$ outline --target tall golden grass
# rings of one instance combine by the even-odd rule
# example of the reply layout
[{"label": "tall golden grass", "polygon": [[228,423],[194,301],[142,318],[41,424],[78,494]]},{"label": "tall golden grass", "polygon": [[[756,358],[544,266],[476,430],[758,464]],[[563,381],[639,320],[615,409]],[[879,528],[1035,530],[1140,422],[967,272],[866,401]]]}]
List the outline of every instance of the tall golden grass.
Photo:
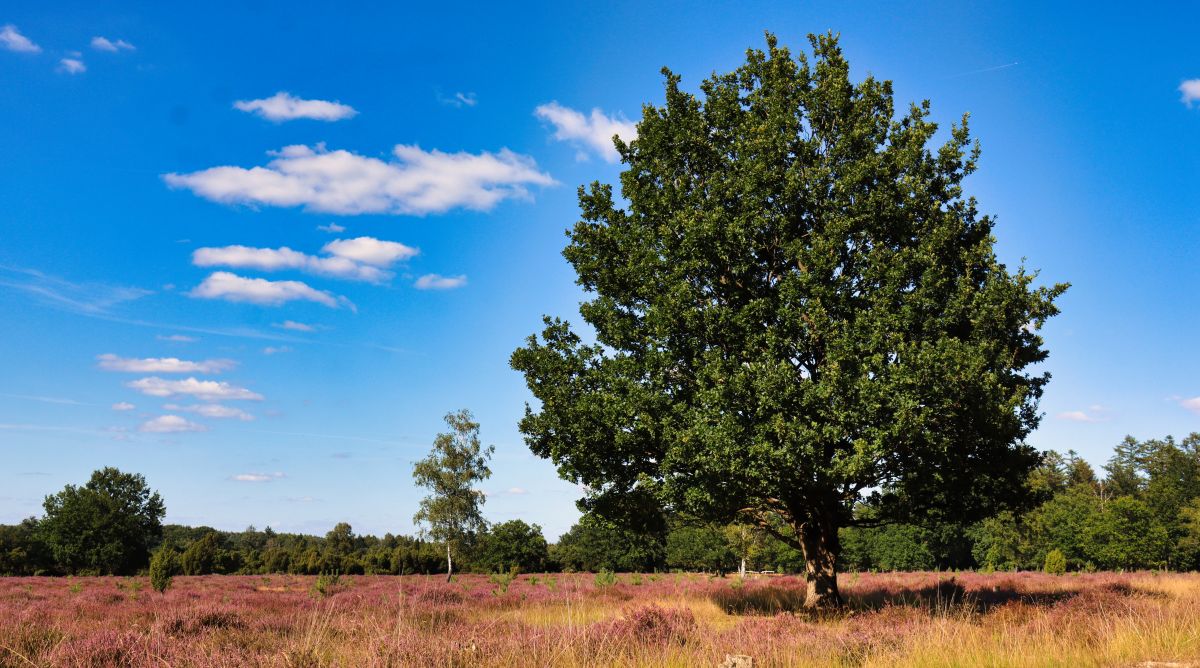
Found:
[{"label": "tall golden grass", "polygon": [[1200,661],[1200,574],[967,574],[908,573],[843,576],[846,610],[813,615],[803,610],[803,582],[789,577],[742,581],[694,575],[625,576],[614,586],[598,587],[588,575],[521,576],[504,590],[482,576],[461,576],[449,585],[438,578],[377,576],[349,578],[323,593],[313,589],[312,577],[213,576],[178,579],[165,595],[156,594],[135,578],[13,578],[0,580],[0,667],[283,666],[301,668],[332,666],[717,666],[727,654],[751,655],[757,666],[1133,666],[1145,661],[1176,662]]}]

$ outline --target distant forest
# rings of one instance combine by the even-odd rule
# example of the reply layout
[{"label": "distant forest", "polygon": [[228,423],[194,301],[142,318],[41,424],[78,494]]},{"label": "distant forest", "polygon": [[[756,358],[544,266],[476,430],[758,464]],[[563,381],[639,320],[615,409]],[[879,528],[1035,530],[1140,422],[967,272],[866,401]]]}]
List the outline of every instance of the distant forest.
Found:
[{"label": "distant forest", "polygon": [[[1124,439],[1099,475],[1075,453],[1047,452],[1028,480],[1029,508],[1023,513],[1006,512],[968,526],[946,523],[841,529],[841,568],[848,571],[953,569],[1081,571],[1131,569],[1197,570],[1200,566],[1200,433],[1178,441]],[[349,524],[340,523],[322,537],[248,528],[240,532],[160,524],[166,507],[140,476],[104,468],[82,487],[71,486],[45,499],[45,516],[0,527],[0,575],[138,574],[146,571],[153,551],[173,551],[181,574],[445,574],[445,544],[402,535],[356,535]],[[801,572],[805,561],[800,553],[752,525],[713,525],[665,512],[635,528],[588,513],[555,543],[548,543],[538,525],[514,520],[488,526],[464,543],[455,569],[474,572],[639,571],[683,570],[728,573],[744,569]],[[863,505],[857,512],[869,519],[872,508]]]}]

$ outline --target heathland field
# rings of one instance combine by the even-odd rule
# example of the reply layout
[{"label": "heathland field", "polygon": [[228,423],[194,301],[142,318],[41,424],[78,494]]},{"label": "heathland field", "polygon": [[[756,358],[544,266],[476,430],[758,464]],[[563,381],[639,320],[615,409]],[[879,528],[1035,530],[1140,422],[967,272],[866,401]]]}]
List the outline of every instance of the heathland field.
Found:
[{"label": "heathland field", "polygon": [[356,576],[337,579],[294,576],[227,576],[177,577],[165,595],[151,591],[146,578],[0,578],[0,666],[133,666],[719,666],[730,655],[748,655],[757,666],[1131,666],[1150,661],[1181,662],[1200,659],[1200,574],[905,573],[844,575],[841,583],[849,606],[840,612],[807,613],[803,609],[804,581],[791,577],[713,578],[697,574],[617,575],[566,574],[507,577],[464,575],[450,583],[433,576]]}]

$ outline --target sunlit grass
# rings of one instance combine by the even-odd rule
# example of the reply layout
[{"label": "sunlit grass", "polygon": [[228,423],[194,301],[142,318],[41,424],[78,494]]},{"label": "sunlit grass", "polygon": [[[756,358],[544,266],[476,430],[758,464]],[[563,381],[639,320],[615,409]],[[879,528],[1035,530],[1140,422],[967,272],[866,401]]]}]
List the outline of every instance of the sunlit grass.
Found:
[{"label": "sunlit grass", "polygon": [[758,667],[793,666],[1132,666],[1144,661],[1195,661],[1200,659],[1200,574],[1067,574],[855,574],[842,578],[847,610],[814,616],[798,606],[804,583],[795,578],[732,579],[697,576],[621,577],[616,585],[598,586],[590,575],[521,576],[503,590],[483,576],[460,576],[450,585],[436,577],[355,577],[341,580],[331,593],[314,592],[312,578],[293,576],[179,578],[164,596],[119,578],[13,578],[0,580],[0,668],[38,666],[304,666],[717,666],[727,653],[752,655]]}]

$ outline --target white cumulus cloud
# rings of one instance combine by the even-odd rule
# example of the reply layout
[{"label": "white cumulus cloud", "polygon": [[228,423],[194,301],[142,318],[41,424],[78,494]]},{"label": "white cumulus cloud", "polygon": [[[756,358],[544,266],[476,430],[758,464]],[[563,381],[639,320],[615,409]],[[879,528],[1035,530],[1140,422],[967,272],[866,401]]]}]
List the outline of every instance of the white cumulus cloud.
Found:
[{"label": "white cumulus cloud", "polygon": [[276,122],[300,119],[309,119],[331,122],[351,118],[359,113],[352,107],[341,103],[315,99],[301,99],[282,91],[270,97],[261,99],[236,101],[233,106],[239,110],[255,114],[263,118]]},{"label": "white cumulus cloud", "polygon": [[160,416],[145,422],[139,427],[139,431],[149,433],[170,433],[193,432],[203,432],[209,430],[206,426],[189,421],[182,417],[168,414]]},{"label": "white cumulus cloud", "polygon": [[430,214],[457,208],[487,211],[504,199],[530,197],[528,186],[548,186],[556,183],[548,174],[538,171],[534,159],[503,149],[497,153],[447,153],[436,150],[426,151],[417,146],[397,145],[392,152],[396,160],[386,161],[341,150],[330,151],[320,144],[314,147],[294,144],[274,153],[265,167],[220,166],[186,174],[169,173],[162,176],[169,186],[191,190],[196,195],[221,203],[289,207],[300,206],[309,211],[347,215],[362,214]]},{"label": "white cumulus cloud", "polygon": [[196,404],[184,406],[175,404],[167,404],[163,406],[164,410],[188,412],[210,418],[223,419],[235,419],[243,421],[254,421],[254,416],[241,409],[220,404],[211,403],[209,404]]},{"label": "white cumulus cloud", "polygon": [[330,242],[322,250],[329,255],[325,257],[310,255],[285,247],[275,249],[250,247],[239,245],[200,248],[193,252],[193,263],[197,266],[226,266],[271,271],[291,269],[319,275],[378,283],[391,278],[392,274],[384,269],[400,260],[407,259],[417,254],[417,250],[396,242],[384,241],[368,237]]},{"label": "white cumulus cloud", "polygon": [[8,24],[0,28],[0,47],[10,51],[29,53],[37,53],[42,51],[41,47],[19,32],[15,25]]},{"label": "white cumulus cloud", "polygon": [[452,276],[443,276],[436,274],[427,274],[418,278],[415,283],[415,287],[422,290],[440,290],[453,289],[465,286],[468,278],[464,275]]},{"label": "white cumulus cloud", "polygon": [[127,386],[149,396],[164,397],[187,395],[203,401],[240,400],[263,400],[262,395],[223,381],[199,380],[193,377],[182,380],[167,380],[155,376],[140,379],[126,383]]},{"label": "white cumulus cloud", "polygon": [[86,66],[83,61],[76,58],[62,58],[59,62],[59,71],[74,75],[86,72]]},{"label": "white cumulus cloud", "polygon": [[136,373],[197,373],[206,374],[219,373],[233,368],[237,365],[233,360],[223,359],[214,359],[196,362],[174,358],[122,358],[114,354],[108,353],[96,356],[99,368],[109,371]]},{"label": "white cumulus cloud", "polygon": [[227,272],[214,272],[188,294],[194,297],[208,299],[222,299],[234,302],[244,302],[268,306],[278,306],[291,301],[311,301],[333,308],[338,308],[341,303],[353,309],[353,305],[343,297],[338,297],[328,292],[315,289],[302,282],[296,281],[271,281],[259,278],[246,278]]},{"label": "white cumulus cloud", "polygon": [[381,267],[388,267],[399,261],[410,259],[419,253],[418,249],[413,248],[397,242],[380,240],[375,238],[363,236],[352,239],[340,239],[327,243],[322,250],[334,256],[370,265]]},{"label": "white cumulus cloud", "polygon": [[102,36],[94,36],[90,43],[93,49],[100,51],[111,52],[117,52],[123,50],[133,51],[136,47],[122,39],[118,39],[114,41],[108,39]]},{"label": "white cumulus cloud", "polygon": [[1181,101],[1191,107],[1196,102],[1200,101],[1200,79],[1190,79],[1182,82],[1179,87],[1181,94]]},{"label": "white cumulus cloud", "polygon": [[[580,148],[593,151],[609,163],[619,162],[620,157],[613,143],[614,134],[627,143],[636,138],[637,134],[636,124],[619,115],[610,117],[597,108],[592,110],[589,116],[553,101],[539,106],[535,110],[535,116],[551,124],[554,128],[554,136],[556,140],[569,142]],[[583,158],[587,154],[580,154]]]}]

